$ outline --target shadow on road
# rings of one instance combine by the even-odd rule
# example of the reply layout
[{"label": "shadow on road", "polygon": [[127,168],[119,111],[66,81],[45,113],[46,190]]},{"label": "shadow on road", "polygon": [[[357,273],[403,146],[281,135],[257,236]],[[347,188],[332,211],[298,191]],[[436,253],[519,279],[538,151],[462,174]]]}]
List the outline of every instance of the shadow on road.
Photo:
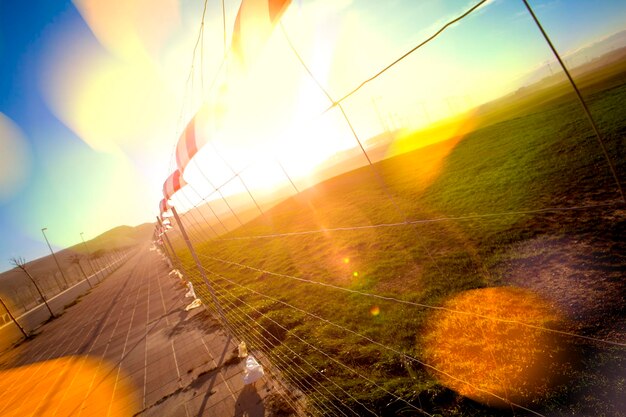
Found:
[{"label": "shadow on road", "polygon": [[234,417],[263,417],[265,414],[265,408],[262,400],[254,384],[245,385],[237,398]]}]

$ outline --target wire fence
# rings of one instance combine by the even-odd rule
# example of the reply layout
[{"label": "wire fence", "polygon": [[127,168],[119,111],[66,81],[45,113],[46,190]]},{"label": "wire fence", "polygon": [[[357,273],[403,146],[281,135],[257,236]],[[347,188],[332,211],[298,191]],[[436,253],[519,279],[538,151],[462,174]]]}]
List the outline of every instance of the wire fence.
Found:
[{"label": "wire fence", "polygon": [[[196,159],[191,162],[201,175],[172,197],[176,213],[154,235],[173,264],[195,288],[205,307],[283,383],[282,396],[297,415],[434,415],[459,406],[471,414],[497,413],[487,406],[502,406],[511,415],[545,415],[571,407],[586,410],[582,392],[600,392],[609,386],[595,362],[601,357],[613,364],[623,363],[626,344],[620,307],[624,288],[619,274],[624,246],[619,236],[625,202],[620,177],[619,131],[626,121],[607,111],[614,94],[624,94],[624,85],[598,86],[581,75],[582,91],[528,3],[520,1],[565,73],[567,84],[541,86],[527,94],[524,90],[467,112],[464,121],[469,127],[451,129],[442,121],[444,139],[398,152],[388,151],[395,143],[364,141],[350,109],[363,91],[428,45],[444,42],[445,34],[488,6],[486,0],[476,2],[440,26],[406,52],[335,99],[310,68],[282,23],[279,31],[299,65],[330,103],[318,114],[310,114],[311,124],[330,114],[343,121],[346,135],[354,144],[312,182],[289,173],[288,158],[274,154],[244,163],[230,160],[214,140],[203,151],[225,167],[218,179]],[[276,193],[253,188],[255,169],[274,170],[283,179]],[[461,303],[463,296],[494,288],[503,290],[493,298],[479,298],[471,305]],[[586,386],[551,381],[568,372],[571,380],[590,378]],[[190,72],[192,86],[198,44],[202,52],[204,12]],[[537,381],[529,369],[541,365],[544,354],[552,358]],[[456,352],[451,347],[458,336],[470,353]],[[442,385],[478,402],[451,397]],[[567,390],[579,390],[580,399],[558,395]],[[419,138],[419,131],[403,139],[387,131],[398,142]],[[574,358],[583,353],[590,355],[581,366]],[[605,398],[609,407],[619,407],[614,398]],[[537,344],[521,348],[513,345],[527,341]],[[480,373],[481,363],[496,369]],[[207,93],[212,94],[217,74]]]}]

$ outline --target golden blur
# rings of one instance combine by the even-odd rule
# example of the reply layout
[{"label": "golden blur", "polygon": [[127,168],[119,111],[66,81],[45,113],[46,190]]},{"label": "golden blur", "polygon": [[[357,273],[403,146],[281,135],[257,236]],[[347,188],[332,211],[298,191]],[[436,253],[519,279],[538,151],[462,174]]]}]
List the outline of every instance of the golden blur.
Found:
[{"label": "golden blur", "polygon": [[468,134],[476,129],[478,123],[474,110],[463,114],[455,116],[433,124],[424,129],[412,130],[405,129],[399,133],[388,149],[386,157],[391,157],[431,145],[437,146],[430,146],[428,155],[424,155],[416,169],[415,175],[420,179],[417,184],[422,190],[429,186],[440,174],[446,157],[451,153],[459,142]]},{"label": "golden blur", "polygon": [[136,402],[133,391],[114,367],[87,356],[83,357],[66,357],[1,371],[0,376],[0,416],[4,417],[41,416],[45,415],[66,416],[108,416],[121,417],[132,416],[136,410]]},{"label": "golden blur", "polygon": [[80,59],[71,59],[67,50],[51,51],[56,64],[46,73],[43,86],[46,100],[54,114],[95,150],[112,153],[122,150],[133,153],[145,148],[152,149],[156,144],[150,144],[147,138],[161,138],[163,129],[174,131],[170,115],[176,111],[176,107],[171,104],[172,96],[161,78],[149,61],[134,61],[126,62],[105,57],[90,51],[88,45],[82,45],[79,41],[67,40],[73,44],[71,50],[79,50]]},{"label": "golden blur", "polygon": [[[329,101],[297,60],[280,30],[274,30],[245,71],[237,71],[229,61],[222,67],[223,50],[222,15],[219,5],[209,3],[201,41],[191,63],[203,7],[178,0],[132,1],[72,0],[94,37],[86,36],[82,27],[61,28],[51,37],[43,63],[41,84],[46,102],[52,112],[94,150],[113,154],[139,165],[151,190],[156,189],[169,173],[164,164],[181,131],[203,102],[210,105],[213,124],[209,137],[218,145],[221,155],[236,172],[256,162],[248,176],[248,187],[256,193],[280,188],[285,182],[283,171],[272,165],[277,158],[293,179],[305,182],[314,181],[316,172],[336,154],[357,147],[353,136],[337,108],[320,117]],[[403,49],[349,11],[351,2],[315,2],[288,8],[282,19],[292,41],[319,82],[335,96],[352,88],[356,81],[372,73]],[[392,77],[384,77],[344,103],[352,122],[362,140],[379,134],[381,127],[371,105],[373,98],[384,94],[383,113],[399,113],[406,129],[392,147],[390,156],[450,138],[458,138],[471,128],[472,116],[467,114],[419,132],[413,131],[417,125],[426,126],[411,110],[415,100],[433,104],[450,98],[449,71],[465,72],[457,65],[424,65],[408,60]],[[217,184],[224,171],[209,152],[199,152],[194,160],[203,167],[202,175],[192,168],[185,172],[186,181],[201,189],[207,177]],[[438,111],[429,110],[428,124],[467,110],[471,105],[464,102]],[[434,178],[444,158],[443,154],[421,165]],[[430,80],[407,91],[406,79]],[[482,101],[485,92],[470,94],[473,104]],[[135,185],[111,180],[120,190]],[[227,15],[236,13],[236,6],[227,5]],[[367,43],[367,48],[355,47]]]},{"label": "golden blur", "polygon": [[131,2],[124,0],[109,0],[105,2],[94,0],[74,0],[74,4],[90,27],[96,37],[108,50],[113,51],[118,55],[128,59],[136,59],[138,55],[143,56],[149,51],[158,51],[169,35],[180,22],[178,0],[135,0]]},{"label": "golden blur", "polygon": [[370,308],[370,314],[373,316],[378,316],[380,313],[380,309],[379,307],[375,305]]},{"label": "golden blur", "polygon": [[174,116],[180,113],[180,78],[188,70],[189,54],[187,45],[194,34],[181,31],[178,0],[138,1],[129,2],[120,0],[101,2],[90,0],[74,0],[75,5],[96,39],[86,36],[81,28],[67,27],[57,29],[50,38],[41,71],[43,95],[50,109],[60,120],[96,151],[112,153],[121,152],[135,157],[143,152],[164,152],[162,148],[173,140],[176,121]]},{"label": "golden blur", "polygon": [[527,290],[510,287],[500,287],[465,291],[444,304],[444,308],[469,313],[465,314],[448,311],[438,311],[431,317],[424,337],[424,361],[442,372],[433,371],[434,376],[444,385],[469,398],[491,406],[506,406],[511,402],[523,405],[546,394],[555,381],[556,375],[564,360],[564,349],[553,334],[517,323],[496,321],[486,317],[515,321],[531,325],[552,328],[562,320],[558,313],[538,296]]}]

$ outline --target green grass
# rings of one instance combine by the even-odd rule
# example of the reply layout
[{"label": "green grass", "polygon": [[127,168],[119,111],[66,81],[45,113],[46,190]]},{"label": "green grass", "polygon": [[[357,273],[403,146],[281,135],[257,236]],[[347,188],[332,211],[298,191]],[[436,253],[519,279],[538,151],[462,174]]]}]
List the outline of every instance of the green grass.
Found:
[{"label": "green grass", "polygon": [[[444,388],[424,367],[341,328],[345,328],[418,359],[425,358],[422,336],[434,313],[422,308],[368,297],[219,262],[210,258],[220,258],[264,270],[356,290],[436,306],[466,290],[510,284],[504,265],[511,261],[531,259],[515,248],[540,236],[553,243],[565,237],[595,245],[619,292],[620,272],[624,266],[623,219],[614,180],[578,102],[559,85],[487,106],[471,116],[475,130],[456,138],[386,159],[376,164],[393,202],[367,166],[325,181],[275,206],[270,212],[220,239],[195,244],[215,288],[230,323],[246,335],[249,347],[263,351],[282,370],[286,379],[304,388],[314,406],[322,410],[332,402],[341,409],[348,407],[365,416],[364,406],[383,415],[414,415],[408,404],[394,400],[393,394],[436,415],[513,415],[511,409],[489,408]],[[600,415],[619,415],[619,403],[606,393],[614,380],[605,377],[599,364],[623,363],[623,350],[607,350],[567,340],[572,359],[561,370],[569,378],[526,406],[540,412],[581,415],[593,408]],[[626,171],[624,151],[626,84],[617,82],[625,76],[620,72],[588,81],[585,92],[623,181]],[[262,239],[227,240],[232,237],[389,223],[509,212],[505,215],[356,230],[336,231]],[[178,253],[201,296],[212,304],[187,251],[178,243]],[[593,336],[605,330],[572,319],[561,326]],[[614,206],[542,213],[526,213],[535,210],[606,204]],[[333,325],[286,306],[283,302],[324,318]],[[559,250],[549,251],[540,256],[560,256]],[[336,363],[333,359],[354,369],[358,375]],[[377,306],[380,314],[370,313]],[[403,140],[416,140],[417,135]]]}]

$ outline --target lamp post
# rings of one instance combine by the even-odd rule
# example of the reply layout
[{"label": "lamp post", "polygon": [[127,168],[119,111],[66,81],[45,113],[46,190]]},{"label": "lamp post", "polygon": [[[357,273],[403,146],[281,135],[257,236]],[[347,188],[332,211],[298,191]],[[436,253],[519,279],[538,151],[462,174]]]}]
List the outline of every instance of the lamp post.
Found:
[{"label": "lamp post", "polygon": [[69,289],[69,284],[62,270],[54,252],[49,242],[45,233],[45,230],[47,230],[47,228],[42,228],[41,230],[45,240],[47,244],[55,262],[64,281],[67,289],[68,287]]}]

